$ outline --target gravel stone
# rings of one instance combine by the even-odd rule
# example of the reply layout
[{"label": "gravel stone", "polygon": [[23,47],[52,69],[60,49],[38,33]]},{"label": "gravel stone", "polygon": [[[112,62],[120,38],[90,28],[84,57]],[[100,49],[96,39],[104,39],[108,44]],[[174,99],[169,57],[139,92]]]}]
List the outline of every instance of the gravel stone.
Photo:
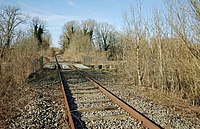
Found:
[{"label": "gravel stone", "polygon": [[7,129],[22,128],[33,129],[37,128],[38,129],[44,128],[53,129],[61,128],[65,129],[69,129],[69,126],[67,122],[67,116],[63,98],[60,87],[57,85],[58,83],[57,71],[43,71],[45,72],[39,74],[40,78],[38,78],[38,79],[28,83],[27,86],[31,87],[33,91],[32,95],[33,97],[25,106],[20,109],[18,109],[18,113],[14,114],[11,118],[7,120]]},{"label": "gravel stone", "polygon": [[199,119],[197,118],[189,117],[185,117],[181,114],[178,113],[167,107],[160,105],[152,103],[154,102],[144,100],[142,97],[143,96],[139,96],[133,91],[135,90],[131,90],[124,88],[124,86],[117,84],[115,84],[113,80],[115,80],[116,79],[106,76],[104,72],[99,72],[92,70],[84,70],[90,77],[94,78],[100,82],[103,82],[103,86],[109,90],[123,100],[124,100],[133,107],[140,112],[144,114],[149,118],[154,121],[158,124],[165,128],[176,129],[199,129],[200,127]]}]

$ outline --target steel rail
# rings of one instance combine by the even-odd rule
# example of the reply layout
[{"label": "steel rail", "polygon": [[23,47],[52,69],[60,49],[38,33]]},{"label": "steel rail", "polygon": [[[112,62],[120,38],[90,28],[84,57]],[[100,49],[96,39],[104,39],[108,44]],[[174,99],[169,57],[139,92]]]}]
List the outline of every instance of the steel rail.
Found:
[{"label": "steel rail", "polygon": [[143,126],[150,129],[163,129],[162,127],[153,121],[151,120],[147,117],[135,109],[127,103],[126,102],[119,98],[104,87],[96,81],[90,77],[84,72],[83,72],[74,66],[71,66],[74,68],[82,75],[92,82],[101,92],[107,96],[115,103],[119,105],[119,107],[120,107],[130,114],[132,117],[142,122]]},{"label": "steel rail", "polygon": [[68,114],[67,112],[68,116],[68,117],[71,129],[75,129],[75,127],[74,122],[72,117],[70,108],[68,102],[67,97],[65,96],[67,96],[65,91],[63,78],[61,73],[60,68],[61,68],[59,64],[56,56],[55,56],[57,67],[58,74],[61,85],[62,93],[64,97],[65,105],[67,109]]}]

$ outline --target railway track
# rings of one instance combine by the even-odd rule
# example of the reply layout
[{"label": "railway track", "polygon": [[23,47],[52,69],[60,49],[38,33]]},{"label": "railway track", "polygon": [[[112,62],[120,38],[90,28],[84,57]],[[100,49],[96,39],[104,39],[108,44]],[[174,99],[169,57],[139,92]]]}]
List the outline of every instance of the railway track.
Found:
[{"label": "railway track", "polygon": [[138,128],[161,129],[162,127],[157,124],[149,119],[122,100],[106,89],[93,79],[91,78],[85,73],[71,64],[70,68],[72,69],[66,71],[62,71],[57,58],[56,59],[57,65],[59,69],[58,70],[59,76],[61,83],[63,95],[65,99],[65,104],[67,108],[68,112],[68,116],[71,129],[82,129],[93,128],[97,129],[110,128]]}]

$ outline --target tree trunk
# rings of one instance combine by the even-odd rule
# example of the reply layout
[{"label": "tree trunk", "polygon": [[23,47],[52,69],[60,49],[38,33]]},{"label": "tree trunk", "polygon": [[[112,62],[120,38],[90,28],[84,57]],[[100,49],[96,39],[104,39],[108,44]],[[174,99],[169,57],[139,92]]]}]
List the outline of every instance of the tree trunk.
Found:
[{"label": "tree trunk", "polygon": [[139,65],[139,45],[137,43],[136,52],[136,56],[137,70],[137,75],[138,81],[138,85],[141,86],[141,73]]},{"label": "tree trunk", "polygon": [[158,52],[159,58],[159,65],[160,79],[160,84],[162,88],[162,90],[164,90],[163,79],[163,63],[162,50],[162,44],[161,39],[160,32],[158,32],[158,50],[159,54]]}]

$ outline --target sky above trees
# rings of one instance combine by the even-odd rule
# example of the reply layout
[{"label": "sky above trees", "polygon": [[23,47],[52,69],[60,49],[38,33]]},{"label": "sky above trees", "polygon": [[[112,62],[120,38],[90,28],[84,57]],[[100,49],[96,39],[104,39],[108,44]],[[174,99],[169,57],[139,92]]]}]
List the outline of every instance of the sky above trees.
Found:
[{"label": "sky above trees", "polygon": [[[99,22],[106,22],[113,25],[119,30],[123,27],[123,12],[128,11],[130,7],[130,4],[134,5],[138,4],[136,0],[0,0],[0,5],[2,6],[6,5],[17,6],[21,8],[22,12],[32,17],[38,16],[41,19],[46,21],[47,23],[47,27],[50,32],[52,36],[53,44],[55,47],[59,46],[59,37],[62,31],[62,28],[66,22],[73,20],[77,20],[80,21],[88,19],[93,19]],[[143,16],[144,17],[151,17],[152,13],[151,13],[155,7],[158,8],[163,9],[164,5],[164,4],[163,0],[142,0]]]}]

